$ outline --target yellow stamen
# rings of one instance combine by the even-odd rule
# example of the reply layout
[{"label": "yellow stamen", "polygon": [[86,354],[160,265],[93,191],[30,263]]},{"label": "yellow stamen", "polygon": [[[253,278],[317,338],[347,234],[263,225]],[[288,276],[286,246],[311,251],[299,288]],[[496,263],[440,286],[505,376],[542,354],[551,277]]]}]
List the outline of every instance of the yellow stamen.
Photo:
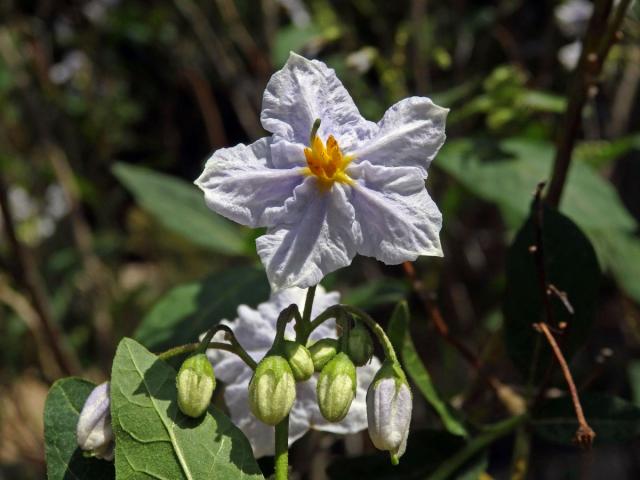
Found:
[{"label": "yellow stamen", "polygon": [[335,181],[350,185],[354,182],[345,171],[353,157],[343,155],[339,147],[337,140],[331,135],[327,138],[326,146],[318,136],[315,134],[311,142],[311,146],[304,149],[304,154],[308,165],[303,170],[303,174],[308,175],[313,175],[317,177],[318,183],[323,190],[329,190]]}]

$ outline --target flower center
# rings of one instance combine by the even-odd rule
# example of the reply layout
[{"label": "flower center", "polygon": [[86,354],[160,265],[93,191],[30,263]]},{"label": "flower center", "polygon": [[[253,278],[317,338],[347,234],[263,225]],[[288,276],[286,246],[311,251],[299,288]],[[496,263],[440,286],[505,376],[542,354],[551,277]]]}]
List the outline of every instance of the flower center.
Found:
[{"label": "flower center", "polygon": [[342,183],[352,185],[353,181],[345,171],[353,157],[343,155],[335,138],[331,134],[328,138],[325,145],[317,135],[313,135],[311,141],[311,146],[304,149],[305,158],[308,166],[303,169],[303,175],[313,175],[317,177],[319,184],[323,189],[329,189],[336,181]]}]

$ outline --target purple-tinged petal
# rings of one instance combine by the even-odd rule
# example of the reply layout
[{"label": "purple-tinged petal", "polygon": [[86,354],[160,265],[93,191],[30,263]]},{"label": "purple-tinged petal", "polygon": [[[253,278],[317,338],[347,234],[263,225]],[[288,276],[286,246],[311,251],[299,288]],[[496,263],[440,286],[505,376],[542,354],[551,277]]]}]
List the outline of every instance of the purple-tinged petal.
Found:
[{"label": "purple-tinged petal", "polygon": [[274,168],[271,159],[270,138],[263,138],[250,145],[240,144],[234,147],[217,150],[208,160],[202,173],[195,183],[203,190],[208,208],[238,223],[252,227],[275,225],[284,207],[285,200],[293,195],[293,191],[304,179],[299,168],[280,169]]},{"label": "purple-tinged petal", "polygon": [[331,133],[337,139],[341,147],[347,151],[359,139],[368,138],[376,125],[363,119],[349,94],[335,74],[334,70],[329,68],[322,62],[315,60],[309,60],[292,52],[285,66],[271,77],[264,92],[261,119],[265,129],[290,142],[307,145],[314,120],[321,119],[319,134],[325,140]]},{"label": "purple-tinged petal", "polygon": [[342,267],[349,265],[355,254],[356,245],[359,241],[360,233],[354,220],[354,211],[347,199],[344,186],[336,183],[329,191],[322,191],[314,177],[308,177],[303,184],[296,188],[293,199],[287,200],[282,218],[286,222],[270,230],[256,241],[257,251],[266,269],[268,278],[274,291],[295,286],[303,288],[317,285],[325,275]]},{"label": "purple-tinged petal", "polygon": [[367,140],[360,143],[354,152],[348,152],[354,155],[356,163],[367,161],[375,165],[383,165],[388,167],[401,166],[418,167],[425,179],[429,165],[445,141],[445,123],[448,110],[434,104],[430,99],[423,97],[410,97],[399,102],[388,109],[379,123],[377,133]]},{"label": "purple-tinged petal", "polygon": [[356,249],[360,254],[373,257],[389,265],[415,260],[419,255],[442,256],[439,234],[442,222],[442,216],[436,205],[427,193],[420,170],[412,167],[396,167],[392,168],[377,166],[365,162],[351,167],[349,171],[357,180],[352,190],[351,201],[354,207],[356,220],[362,234],[362,240]]}]

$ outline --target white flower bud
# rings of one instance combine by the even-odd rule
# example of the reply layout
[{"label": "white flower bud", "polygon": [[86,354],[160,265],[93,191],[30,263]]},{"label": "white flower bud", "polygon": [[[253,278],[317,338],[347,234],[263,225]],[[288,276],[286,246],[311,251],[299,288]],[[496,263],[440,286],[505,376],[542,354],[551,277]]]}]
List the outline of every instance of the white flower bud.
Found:
[{"label": "white flower bud", "polygon": [[249,385],[249,405],[252,412],[263,423],[274,426],[284,419],[289,413],[295,400],[296,394],[295,380],[288,362],[280,355],[267,355],[258,365]]},{"label": "white flower bud", "polygon": [[326,365],[322,370],[318,379],[317,388],[317,397],[319,408],[324,418],[331,422],[339,422],[346,416],[355,397],[357,385],[356,373],[356,369],[353,363],[345,353],[339,353],[330,361]]},{"label": "white flower bud", "polygon": [[213,368],[205,354],[196,354],[186,359],[183,363],[176,377],[177,397],[179,407],[182,413],[193,418],[198,418],[206,411],[209,406],[216,384]]},{"label": "white flower bud", "polygon": [[370,386],[367,393],[367,415],[369,435],[375,447],[381,450],[390,451],[392,462],[396,464],[405,451],[412,413],[412,395],[408,384],[399,366],[386,361],[377,374]]},{"label": "white flower bud", "polygon": [[76,432],[77,442],[80,448],[83,450],[92,452],[95,457],[111,461],[114,457],[114,452],[113,433],[111,424],[110,405],[110,386],[109,382],[105,382],[100,385],[95,387],[85,402],[79,417]]}]

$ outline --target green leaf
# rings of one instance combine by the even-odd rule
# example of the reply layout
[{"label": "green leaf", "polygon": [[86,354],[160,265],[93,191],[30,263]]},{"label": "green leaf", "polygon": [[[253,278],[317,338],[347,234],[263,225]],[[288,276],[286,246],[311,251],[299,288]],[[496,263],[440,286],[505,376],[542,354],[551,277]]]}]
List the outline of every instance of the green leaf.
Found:
[{"label": "green leaf", "polygon": [[619,286],[630,296],[640,303],[640,282],[637,281],[640,277],[640,239],[626,232],[618,231],[602,231],[592,231],[590,236],[596,248],[601,255],[604,262],[609,270],[614,276]]},{"label": "green leaf", "polygon": [[[521,139],[511,139],[498,145],[482,140],[455,140],[446,143],[434,164],[458,180],[476,195],[501,207],[516,213],[523,219],[528,215],[531,198],[537,184],[550,177],[554,150],[552,144]],[[619,229],[630,231],[635,230],[636,222],[623,205],[612,185],[586,165],[575,163],[572,167],[561,204],[561,211],[569,216],[583,229]]]},{"label": "green leaf", "polygon": [[442,421],[447,431],[454,435],[467,436],[467,432],[462,423],[457,419],[448,406],[440,397],[436,390],[429,373],[420,358],[412,341],[409,329],[410,315],[407,303],[403,300],[395,308],[388,326],[388,334],[406,372],[422,394],[435,411]]},{"label": "green leaf", "polygon": [[135,339],[150,349],[159,350],[180,344],[197,341],[199,336],[221,320],[234,318],[238,306],[242,304],[253,306],[267,299],[269,294],[269,287],[263,270],[255,267],[239,267],[219,273],[200,281],[179,286],[171,290],[159,300],[144,318],[134,334]]},{"label": "green leaf", "polygon": [[248,231],[209,210],[206,206],[204,197],[195,186],[183,180],[141,167],[118,163],[113,168],[113,173],[135,197],[136,201],[165,227],[181,235],[195,244],[221,254],[252,256],[253,251],[248,242]]},{"label": "green leaf", "polygon": [[[628,441],[640,436],[640,408],[625,400],[617,397],[598,393],[587,393],[580,396],[581,402],[587,421],[596,433],[595,443],[608,443]],[[536,412],[532,422],[536,434],[548,441],[557,444],[571,444],[578,426],[571,398],[567,396],[548,401]]]},{"label": "green leaf", "polygon": [[343,303],[355,306],[364,309],[369,309],[379,305],[396,303],[406,297],[410,289],[407,282],[388,278],[381,279],[368,282],[361,286],[351,289],[344,294]]},{"label": "green leaf", "polygon": [[[563,332],[561,342],[564,353],[568,360],[587,339],[596,309],[600,279],[600,272],[594,249],[589,241],[580,230],[569,218],[546,206],[543,218],[543,242],[546,276],[546,281],[566,293],[575,313],[571,314],[559,299],[554,296],[548,297],[552,307],[553,323],[549,326],[554,327],[565,321],[568,326]],[[546,320],[534,256],[529,248],[536,243],[536,221],[534,212],[518,233],[508,253],[506,273],[507,286],[504,303],[504,321],[507,349],[511,358],[527,378],[535,360],[536,375],[542,375],[551,359],[550,350],[532,324]]]},{"label": "green leaf", "polygon": [[304,27],[298,27],[294,25],[286,26],[279,29],[276,36],[274,47],[272,53],[272,61],[274,66],[279,67],[285,64],[291,51],[298,52],[302,51],[309,43],[323,37],[321,29],[316,25],[312,23]]},{"label": "green leaf", "polygon": [[111,391],[113,428],[116,438],[116,471],[118,480],[144,477],[163,478],[175,480],[186,479],[228,479],[263,478],[253,457],[249,442],[227,417],[211,406],[201,419],[193,419],[182,414],[178,409],[175,382],[176,371],[136,342],[125,338],[119,344],[113,364]]},{"label": "green leaf", "polygon": [[[463,438],[444,431],[430,430],[413,430],[409,435],[406,452],[400,459],[399,465],[395,466],[391,465],[388,452],[382,452],[350,458],[342,458],[332,463],[327,470],[328,477],[333,480],[351,480],[356,479],[379,480],[405,480],[423,478],[433,472],[444,459],[451,456],[464,447],[465,443]],[[486,451],[476,455],[460,469],[456,473],[452,478],[469,480],[478,478],[480,473],[486,469],[487,463]]]},{"label": "green leaf", "polygon": [[47,475],[49,480],[68,479],[73,478],[82,479],[89,478],[93,480],[114,479],[115,475],[113,463],[98,459],[84,456],[82,451],[78,448],[76,438],[76,428],[78,419],[83,406],[87,398],[96,385],[91,382],[77,378],[64,378],[54,383],[49,392],[46,400],[44,413],[45,435],[45,450],[47,466]]}]

